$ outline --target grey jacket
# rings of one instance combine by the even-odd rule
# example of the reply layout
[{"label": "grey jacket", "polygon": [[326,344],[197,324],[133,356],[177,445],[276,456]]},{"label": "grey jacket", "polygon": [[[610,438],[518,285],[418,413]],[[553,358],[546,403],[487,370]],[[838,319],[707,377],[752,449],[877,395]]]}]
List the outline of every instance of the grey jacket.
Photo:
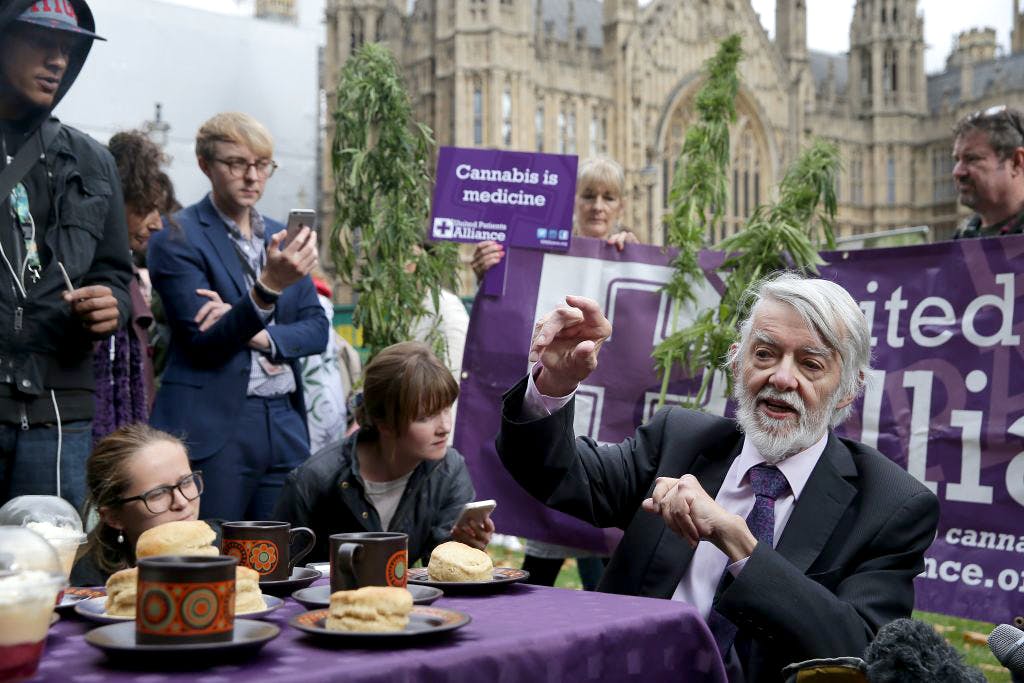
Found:
[{"label": "grey jacket", "polygon": [[[346,439],[326,446],[289,474],[272,516],[275,520],[288,521],[294,526],[307,526],[316,533],[316,544],[307,559],[311,561],[327,561],[329,556],[329,535],[337,533],[371,531],[382,531],[379,516],[367,497],[356,457],[356,444],[361,432],[357,432]],[[463,456],[450,447],[441,461],[422,461],[412,473],[388,531],[408,533],[409,564],[421,560],[426,564],[432,551],[439,543],[450,540],[450,532],[464,504],[474,500],[475,493]]]}]

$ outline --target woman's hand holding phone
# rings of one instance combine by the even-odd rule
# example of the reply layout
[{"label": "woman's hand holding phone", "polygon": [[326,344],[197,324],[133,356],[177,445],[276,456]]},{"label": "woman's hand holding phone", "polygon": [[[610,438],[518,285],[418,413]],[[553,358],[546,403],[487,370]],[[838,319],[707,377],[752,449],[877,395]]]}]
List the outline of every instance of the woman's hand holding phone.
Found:
[{"label": "woman's hand holding phone", "polygon": [[495,530],[495,526],[489,515],[496,507],[496,502],[491,500],[468,503],[465,505],[451,532],[452,539],[483,551],[488,545]]}]

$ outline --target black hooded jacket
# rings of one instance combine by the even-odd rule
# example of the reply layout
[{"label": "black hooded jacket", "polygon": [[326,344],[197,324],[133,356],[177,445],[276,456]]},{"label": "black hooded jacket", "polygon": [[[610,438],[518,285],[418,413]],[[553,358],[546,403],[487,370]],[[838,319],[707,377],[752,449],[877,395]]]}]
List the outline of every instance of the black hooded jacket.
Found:
[{"label": "black hooded jacket", "polygon": [[[12,219],[9,195],[0,197],[0,414],[0,423],[43,424],[57,421],[53,403],[58,403],[61,421],[92,419],[93,399],[92,337],[62,298],[66,286],[57,262],[64,265],[74,286],[106,285],[117,300],[121,325],[129,318],[131,265],[125,211],[116,165],[108,150],[85,134],[58,122],[48,110],[30,110],[21,121],[0,120],[0,135],[8,156],[13,157],[23,144],[38,144],[34,138],[44,125],[56,131],[55,137],[22,181],[28,191],[41,265],[41,277],[34,283],[21,275],[26,242]],[[53,106],[63,98],[78,75],[92,46],[92,39],[76,41]],[[16,18],[31,5],[33,0],[0,0],[0,46]],[[91,31],[96,26],[85,0],[70,0],[77,14],[80,26]],[[0,169],[7,165],[7,158],[0,153]]]}]

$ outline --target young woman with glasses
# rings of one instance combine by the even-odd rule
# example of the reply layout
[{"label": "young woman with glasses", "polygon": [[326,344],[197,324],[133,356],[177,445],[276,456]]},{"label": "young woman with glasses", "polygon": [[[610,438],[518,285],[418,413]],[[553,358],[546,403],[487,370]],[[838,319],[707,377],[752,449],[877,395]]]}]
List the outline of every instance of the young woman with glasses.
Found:
[{"label": "young woman with glasses", "polygon": [[[201,472],[191,469],[184,445],[176,437],[141,423],[121,427],[98,442],[86,464],[86,477],[88,489],[84,518],[95,508],[100,520],[89,533],[85,554],[76,563],[71,576],[72,585],[103,585],[111,573],[135,565],[134,543],[142,532],[167,522],[198,519],[203,482]],[[218,532],[220,527],[211,523]]]}]

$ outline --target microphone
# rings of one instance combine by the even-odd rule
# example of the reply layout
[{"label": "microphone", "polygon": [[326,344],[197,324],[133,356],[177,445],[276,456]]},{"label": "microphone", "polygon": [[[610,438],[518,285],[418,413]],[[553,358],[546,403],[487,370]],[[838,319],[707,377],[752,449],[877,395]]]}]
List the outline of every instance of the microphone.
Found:
[{"label": "microphone", "polygon": [[992,631],[987,640],[990,649],[1001,664],[1015,674],[1024,674],[1024,631],[1007,624],[1000,624]]},{"label": "microphone", "polygon": [[964,683],[984,683],[985,677],[979,669],[965,664],[959,654],[930,624],[917,620],[902,618],[889,623],[881,628],[862,656],[868,666],[867,677],[871,683],[932,683],[936,681]]}]

